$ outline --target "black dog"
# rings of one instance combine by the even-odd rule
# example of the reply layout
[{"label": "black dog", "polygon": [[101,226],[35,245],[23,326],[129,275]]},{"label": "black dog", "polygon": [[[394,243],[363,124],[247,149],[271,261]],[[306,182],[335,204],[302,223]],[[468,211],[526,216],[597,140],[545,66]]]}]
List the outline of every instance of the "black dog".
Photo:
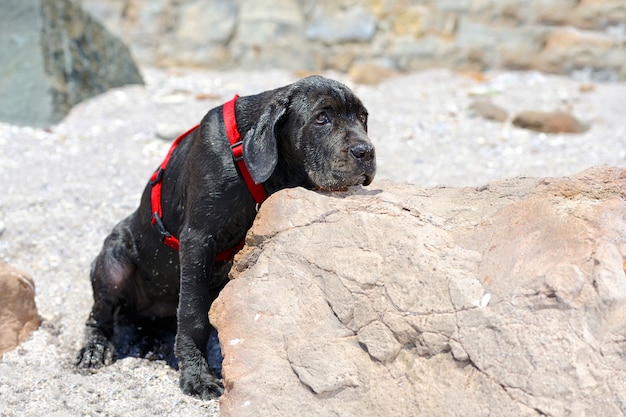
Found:
[{"label": "black dog", "polygon": [[369,185],[375,174],[374,148],[367,136],[367,111],[358,98],[343,84],[318,76],[312,76],[281,88],[233,100],[209,111],[198,127],[177,139],[165,161],[152,177],[143,194],[139,208],[115,227],[105,241],[101,252],[93,263],[91,274],[94,304],[86,325],[87,341],[77,357],[77,368],[86,370],[95,369],[115,360],[114,329],[118,323],[132,324],[156,318],[177,317],[175,348],[180,370],[180,386],[184,393],[207,399],[222,394],[223,386],[207,366],[207,342],[212,329],[208,320],[209,308],[227,281],[233,254],[239,248],[256,215],[257,206],[266,196],[284,188],[301,186],[310,189],[338,190],[355,185]]}]

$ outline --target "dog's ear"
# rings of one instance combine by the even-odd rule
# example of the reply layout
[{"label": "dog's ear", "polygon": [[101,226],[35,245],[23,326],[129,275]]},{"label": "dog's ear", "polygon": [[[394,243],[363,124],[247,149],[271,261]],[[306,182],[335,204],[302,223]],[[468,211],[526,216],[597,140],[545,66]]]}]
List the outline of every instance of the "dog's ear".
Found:
[{"label": "dog's ear", "polygon": [[276,131],[277,124],[286,113],[288,104],[287,98],[282,96],[276,97],[267,105],[254,125],[245,135],[243,141],[243,152],[244,160],[253,180],[258,184],[265,182],[273,172],[277,164],[278,158]]}]

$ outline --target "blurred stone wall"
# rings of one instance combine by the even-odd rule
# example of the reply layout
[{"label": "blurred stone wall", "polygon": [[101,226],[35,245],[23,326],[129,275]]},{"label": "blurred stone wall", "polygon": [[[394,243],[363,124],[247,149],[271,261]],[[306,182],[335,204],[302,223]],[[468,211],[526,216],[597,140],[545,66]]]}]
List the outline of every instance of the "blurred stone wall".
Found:
[{"label": "blurred stone wall", "polygon": [[626,0],[292,0],[82,0],[83,7],[130,45],[136,59],[143,64],[166,66],[178,65],[226,69],[256,69],[276,67],[298,70],[330,69],[348,71],[357,67],[378,67],[402,71],[441,66],[470,71],[478,71],[493,68],[534,69],[557,73],[577,74],[595,79],[626,79]]}]

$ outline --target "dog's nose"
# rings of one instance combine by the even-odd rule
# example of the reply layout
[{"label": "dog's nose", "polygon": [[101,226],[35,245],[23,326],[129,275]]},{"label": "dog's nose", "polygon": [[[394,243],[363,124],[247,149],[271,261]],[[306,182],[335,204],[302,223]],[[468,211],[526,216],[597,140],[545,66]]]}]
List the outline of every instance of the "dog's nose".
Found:
[{"label": "dog's nose", "polygon": [[374,157],[374,148],[370,145],[364,142],[360,142],[350,149],[351,153],[357,160],[365,162],[372,160]]}]

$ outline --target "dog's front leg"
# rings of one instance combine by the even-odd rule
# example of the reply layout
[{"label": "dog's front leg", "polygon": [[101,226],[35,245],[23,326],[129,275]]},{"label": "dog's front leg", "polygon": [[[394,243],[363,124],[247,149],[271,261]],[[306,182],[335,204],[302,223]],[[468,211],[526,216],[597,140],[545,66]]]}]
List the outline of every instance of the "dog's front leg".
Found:
[{"label": "dog's front leg", "polygon": [[209,323],[208,312],[211,304],[217,296],[219,290],[215,288],[215,283],[211,282],[212,276],[212,269],[216,252],[216,246],[213,238],[201,239],[194,237],[181,237],[180,255],[181,275],[179,304],[177,316],[178,324],[175,349],[179,361],[180,373],[180,387],[184,393],[206,399],[218,397],[223,393],[223,386],[220,380],[213,375],[209,369],[207,358],[207,347],[211,327]]}]

